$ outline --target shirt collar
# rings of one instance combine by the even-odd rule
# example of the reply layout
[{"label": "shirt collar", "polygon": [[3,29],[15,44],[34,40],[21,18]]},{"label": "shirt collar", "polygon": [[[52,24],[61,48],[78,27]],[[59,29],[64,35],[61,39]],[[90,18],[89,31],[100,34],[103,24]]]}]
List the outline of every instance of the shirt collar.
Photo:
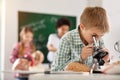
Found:
[{"label": "shirt collar", "polygon": [[73,40],[75,45],[83,45],[84,47],[84,44],[81,39],[79,33],[79,28],[76,28],[74,34],[73,39],[75,40]]}]

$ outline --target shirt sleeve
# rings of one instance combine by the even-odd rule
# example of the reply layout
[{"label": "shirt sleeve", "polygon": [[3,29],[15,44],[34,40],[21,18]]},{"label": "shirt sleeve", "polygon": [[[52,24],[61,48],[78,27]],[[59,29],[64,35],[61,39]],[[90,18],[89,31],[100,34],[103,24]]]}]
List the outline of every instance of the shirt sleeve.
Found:
[{"label": "shirt sleeve", "polygon": [[53,36],[54,35],[49,35],[47,44],[47,48],[51,43],[52,45]]},{"label": "shirt sleeve", "polygon": [[59,48],[55,57],[55,61],[54,59],[51,69],[53,71],[63,71],[65,67],[70,61],[71,56],[70,55],[70,45],[69,47],[70,44],[68,39],[66,38],[62,38],[60,42]]},{"label": "shirt sleeve", "polygon": [[10,62],[12,63],[16,62],[15,61],[18,57],[19,52],[18,47],[19,49],[19,44],[16,44],[13,48],[11,53],[10,56]]}]

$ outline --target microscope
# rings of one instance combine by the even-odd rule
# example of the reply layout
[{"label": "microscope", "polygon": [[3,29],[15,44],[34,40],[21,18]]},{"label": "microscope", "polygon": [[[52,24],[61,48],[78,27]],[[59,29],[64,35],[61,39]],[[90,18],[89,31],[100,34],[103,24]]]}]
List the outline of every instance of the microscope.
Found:
[{"label": "microscope", "polygon": [[94,43],[93,42],[94,50],[93,57],[94,63],[96,67],[96,70],[100,68],[100,66],[104,65],[105,62],[102,58],[106,56],[108,53],[108,52],[103,51],[101,45],[100,47],[100,43],[96,40],[96,35],[93,35],[93,39]]}]

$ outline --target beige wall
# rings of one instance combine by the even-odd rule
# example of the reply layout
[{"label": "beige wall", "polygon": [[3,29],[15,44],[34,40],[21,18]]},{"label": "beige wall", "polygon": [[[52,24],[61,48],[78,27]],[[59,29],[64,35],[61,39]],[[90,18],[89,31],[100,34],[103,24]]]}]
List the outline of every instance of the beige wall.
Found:
[{"label": "beige wall", "polygon": [[0,1],[0,52],[1,50],[1,0]]},{"label": "beige wall", "polygon": [[103,0],[103,6],[107,11],[109,17],[110,27],[110,32],[106,35],[104,36],[104,40],[106,44],[106,48],[107,46],[112,55],[115,55],[115,59],[114,57],[113,61],[120,60],[120,53],[119,53],[114,50],[114,47],[113,47],[116,41],[120,40],[120,34],[119,36],[120,30],[120,3],[119,5],[120,1],[118,0]]}]

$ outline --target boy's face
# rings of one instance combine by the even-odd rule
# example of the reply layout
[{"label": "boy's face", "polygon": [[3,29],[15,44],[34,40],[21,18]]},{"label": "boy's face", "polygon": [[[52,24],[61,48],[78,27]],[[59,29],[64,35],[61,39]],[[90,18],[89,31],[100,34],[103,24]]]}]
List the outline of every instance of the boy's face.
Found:
[{"label": "boy's face", "polygon": [[97,40],[99,40],[104,34],[102,31],[97,28],[94,27],[87,29],[83,26],[81,27],[80,27],[82,35],[84,39],[88,44],[92,44],[93,43],[93,39],[92,36],[95,35]]}]

